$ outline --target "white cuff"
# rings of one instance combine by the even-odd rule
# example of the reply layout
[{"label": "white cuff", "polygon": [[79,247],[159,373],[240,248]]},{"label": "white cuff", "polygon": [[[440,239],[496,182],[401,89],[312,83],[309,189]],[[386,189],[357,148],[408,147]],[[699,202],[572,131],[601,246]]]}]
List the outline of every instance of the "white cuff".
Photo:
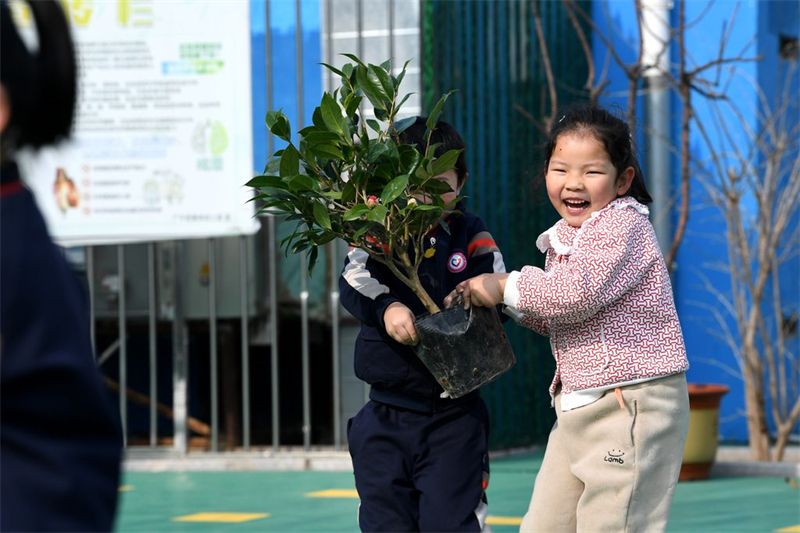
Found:
[{"label": "white cuff", "polygon": [[511,271],[507,277],[504,290],[503,301],[504,304],[512,308],[517,309],[519,304],[520,295],[518,289],[518,279],[520,275],[520,271]]}]

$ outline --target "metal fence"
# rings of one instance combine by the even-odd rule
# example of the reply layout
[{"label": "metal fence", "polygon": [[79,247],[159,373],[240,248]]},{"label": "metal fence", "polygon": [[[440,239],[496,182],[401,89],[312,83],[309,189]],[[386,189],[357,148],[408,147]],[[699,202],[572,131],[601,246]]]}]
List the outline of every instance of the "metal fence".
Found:
[{"label": "metal fence", "polygon": [[[285,256],[278,243],[292,228],[278,216],[265,215],[259,232],[253,236],[91,247],[66,251],[74,267],[85,275],[90,300],[92,336],[99,365],[118,403],[128,449],[162,450],[184,455],[191,450],[221,451],[343,449],[345,441],[344,421],[364,404],[369,389],[352,374],[352,351],[359,324],[340,308],[337,281],[346,244],[334,242],[325,248],[312,275],[306,275],[305,256]],[[406,58],[419,59],[419,3],[391,0],[322,0],[315,5],[305,0],[294,0],[289,11],[287,2],[250,3],[255,17],[263,17],[264,34],[253,36],[254,56],[263,57],[263,64],[253,66],[255,75],[262,74],[263,93],[253,95],[256,110],[283,107],[298,125],[310,120],[318,89],[334,83],[319,67],[320,59],[335,66],[346,60],[339,54],[353,51],[369,62],[381,62],[397,54],[400,67]],[[410,70],[403,85],[416,95],[406,103],[406,114],[419,113],[419,66]],[[255,129],[255,151],[265,157],[280,147],[274,138]]]},{"label": "metal fence", "polygon": [[[255,236],[93,247],[68,252],[77,268],[85,271],[92,306],[92,332],[99,364],[119,404],[128,447],[184,453],[194,449],[221,451],[342,449],[345,445],[344,422],[366,402],[368,388],[353,375],[352,351],[359,324],[340,308],[337,281],[346,244],[328,244],[310,277],[303,256],[285,256],[277,244],[292,229],[277,216],[264,216],[261,230]],[[254,92],[255,111],[282,107],[298,125],[308,121],[320,88],[331,88],[335,81],[317,65],[321,61],[337,66],[346,60],[339,54],[352,51],[373,64],[392,57],[396,66],[415,60],[403,83],[407,91],[416,93],[405,106],[405,114],[419,114],[444,90],[459,89],[444,114],[466,137],[470,176],[466,191],[473,209],[483,217],[498,240],[510,269],[536,262],[532,240],[552,219],[533,184],[540,135],[521,110],[534,116],[541,107],[543,81],[536,48],[530,1],[321,0],[309,20],[309,2],[296,0],[287,11],[288,2],[264,2],[256,16],[263,17],[264,35],[253,36],[254,54],[263,57],[263,93]],[[484,390],[492,417],[492,446],[500,449],[543,441],[553,420],[545,385],[552,373],[552,361],[545,343],[517,327],[507,327],[518,358],[518,367]],[[579,87],[586,75],[581,64],[564,60],[557,73],[565,86]],[[541,2],[545,23],[565,29],[567,22],[559,3]],[[280,146],[256,127],[254,148],[265,157]],[[582,56],[568,40],[557,43],[563,58]],[[275,22],[276,7],[280,7],[283,19]],[[566,89],[563,99],[575,97]]]}]

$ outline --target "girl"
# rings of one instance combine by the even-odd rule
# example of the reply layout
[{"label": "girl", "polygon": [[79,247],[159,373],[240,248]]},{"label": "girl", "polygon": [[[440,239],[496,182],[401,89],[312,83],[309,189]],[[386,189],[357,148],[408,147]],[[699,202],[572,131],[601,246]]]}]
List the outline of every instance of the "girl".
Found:
[{"label": "girl", "polygon": [[492,306],[502,302],[519,313],[522,324],[550,337],[557,368],[550,389],[557,417],[520,531],[663,531],[680,466],[688,424],[688,398],[685,375],[688,366],[683,339],[671,291],[670,280],[644,205],[650,201],[634,152],[627,124],[598,107],[580,107],[567,112],[551,130],[545,154],[544,176],[549,199],[562,219],[537,238],[537,247],[546,254],[546,269],[527,266],[518,272],[482,275],[460,283],[444,303],[451,304],[461,293],[466,305]]}]

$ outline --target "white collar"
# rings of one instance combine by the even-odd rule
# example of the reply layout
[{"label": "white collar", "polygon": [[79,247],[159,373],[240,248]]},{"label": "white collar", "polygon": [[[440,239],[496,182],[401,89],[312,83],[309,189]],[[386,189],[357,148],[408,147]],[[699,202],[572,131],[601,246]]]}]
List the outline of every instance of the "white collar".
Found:
[{"label": "white collar", "polygon": [[537,248],[543,253],[552,248],[557,255],[567,255],[571,254],[575,244],[587,226],[604,213],[614,209],[632,208],[644,216],[649,216],[649,209],[644,205],[640,203],[630,196],[625,196],[611,201],[606,207],[591,213],[590,217],[579,227],[571,245],[566,245],[559,240],[557,230],[558,226],[566,223],[562,218],[547,230],[538,236],[536,243]]}]

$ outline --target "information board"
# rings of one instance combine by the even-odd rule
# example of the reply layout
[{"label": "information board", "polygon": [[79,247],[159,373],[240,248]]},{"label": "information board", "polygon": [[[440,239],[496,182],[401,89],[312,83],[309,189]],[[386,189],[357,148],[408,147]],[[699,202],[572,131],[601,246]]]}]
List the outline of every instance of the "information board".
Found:
[{"label": "information board", "polygon": [[[71,141],[56,147],[22,155],[20,161],[26,181],[35,194],[53,236],[61,245],[70,246],[246,234],[257,231],[250,191],[242,185],[253,175],[249,6],[247,0],[158,2],[150,0],[64,0],[76,42],[80,76],[75,125]],[[35,32],[31,29],[30,16],[17,6],[16,13],[35,47]]]}]

